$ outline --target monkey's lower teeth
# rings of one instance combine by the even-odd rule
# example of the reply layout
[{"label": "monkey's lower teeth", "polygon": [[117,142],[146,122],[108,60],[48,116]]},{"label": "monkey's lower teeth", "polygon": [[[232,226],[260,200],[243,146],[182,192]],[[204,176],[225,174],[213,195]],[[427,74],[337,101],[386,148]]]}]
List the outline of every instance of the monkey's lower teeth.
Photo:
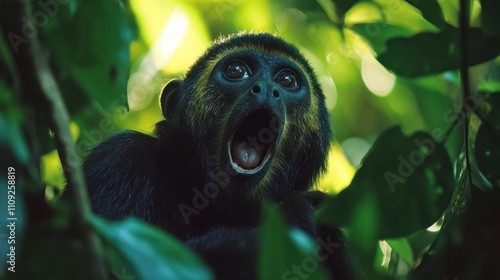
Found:
[{"label": "monkey's lower teeth", "polygon": [[246,169],[253,169],[259,166],[262,157],[260,153],[256,148],[245,142],[234,143],[237,141],[234,141],[231,150],[233,157],[234,162],[240,167]]}]

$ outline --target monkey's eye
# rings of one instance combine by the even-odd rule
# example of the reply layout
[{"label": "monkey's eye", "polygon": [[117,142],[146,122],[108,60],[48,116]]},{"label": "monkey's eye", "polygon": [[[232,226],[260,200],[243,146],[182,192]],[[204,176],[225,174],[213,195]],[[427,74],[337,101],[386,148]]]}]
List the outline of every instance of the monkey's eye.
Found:
[{"label": "monkey's eye", "polygon": [[241,79],[248,78],[249,76],[249,72],[247,66],[242,61],[236,60],[232,60],[224,66],[223,73],[226,78],[231,79]]},{"label": "monkey's eye", "polygon": [[279,73],[278,74],[275,79],[275,82],[281,86],[288,89],[297,89],[298,87],[298,80],[296,76],[292,71],[288,70],[284,70]]}]

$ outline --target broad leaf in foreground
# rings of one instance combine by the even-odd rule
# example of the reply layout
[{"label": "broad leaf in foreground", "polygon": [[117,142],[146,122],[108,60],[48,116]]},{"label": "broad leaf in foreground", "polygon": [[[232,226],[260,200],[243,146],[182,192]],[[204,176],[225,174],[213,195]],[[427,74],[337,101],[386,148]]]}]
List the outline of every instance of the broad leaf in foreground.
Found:
[{"label": "broad leaf in foreground", "polygon": [[[423,32],[409,38],[403,37],[394,38],[387,41],[387,47],[386,51],[378,56],[378,60],[387,68],[393,71],[398,75],[411,78],[440,73],[450,70],[454,70],[459,68],[461,64],[459,44],[459,39],[461,35],[459,28],[449,27],[437,33],[429,32]],[[492,59],[499,55],[500,51],[500,43],[498,39],[485,35],[480,28],[470,28],[468,31],[468,62],[469,66],[477,65]]]},{"label": "broad leaf in foreground", "polygon": [[321,265],[321,261],[317,259],[315,252],[319,246],[304,232],[298,229],[291,229],[287,227],[282,217],[276,209],[269,206],[265,209],[264,221],[261,230],[261,246],[259,262],[259,279],[265,280],[284,279],[294,279],[299,276],[296,269],[300,269],[300,277],[307,276],[307,279],[328,279],[326,272]]},{"label": "broad leaf in foreground", "polygon": [[[136,276],[140,279],[213,279],[212,273],[205,265],[197,255],[185,246],[177,239],[156,228],[136,219],[130,218],[120,222],[109,222],[101,218],[94,216],[92,219],[92,223],[99,233],[104,237],[107,249],[112,251],[106,253],[109,262],[112,266],[116,274],[125,273],[128,275]],[[132,267],[126,267],[129,263]]]},{"label": "broad leaf in foreground", "polygon": [[[442,144],[436,143],[430,135],[422,132],[418,132],[408,137],[404,136],[399,127],[394,127],[383,132],[378,138],[371,150],[365,158],[362,166],[356,174],[350,186],[336,196],[328,198],[317,214],[318,222],[338,226],[345,226],[367,231],[367,236],[373,236],[377,239],[384,239],[401,237],[429,227],[440,218],[449,203],[453,188],[453,172],[451,162]],[[362,208],[364,213],[370,216],[370,220],[357,218],[360,212]]]}]

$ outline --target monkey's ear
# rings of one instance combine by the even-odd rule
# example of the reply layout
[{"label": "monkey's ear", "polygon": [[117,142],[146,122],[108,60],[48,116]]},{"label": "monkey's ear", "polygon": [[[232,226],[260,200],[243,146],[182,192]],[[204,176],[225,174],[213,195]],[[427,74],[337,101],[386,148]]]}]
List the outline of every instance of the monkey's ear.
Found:
[{"label": "monkey's ear", "polygon": [[183,82],[181,79],[173,79],[168,82],[164,87],[160,95],[160,104],[163,114],[166,119],[169,119],[172,115],[174,111],[178,101],[178,97],[180,93],[180,88]]}]

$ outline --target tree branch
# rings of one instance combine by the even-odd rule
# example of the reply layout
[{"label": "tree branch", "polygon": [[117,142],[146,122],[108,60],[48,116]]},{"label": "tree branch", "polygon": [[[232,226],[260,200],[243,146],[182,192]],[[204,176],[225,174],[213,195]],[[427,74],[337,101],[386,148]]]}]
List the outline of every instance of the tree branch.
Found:
[{"label": "tree branch", "polygon": [[[32,87],[43,101],[49,113],[49,121],[53,130],[56,146],[67,182],[66,192],[73,205],[71,215],[73,219],[74,225],[82,235],[85,249],[90,259],[87,263],[90,278],[93,279],[103,280],[107,278],[101,243],[96,233],[89,225],[88,220],[91,214],[87,191],[79,157],[76,152],[69,128],[70,118],[58,85],[50,69],[46,56],[43,51],[37,36],[33,36],[30,40],[25,51],[19,54],[24,56],[23,60],[30,64],[34,73],[31,74],[34,84]],[[31,0],[19,1],[21,12],[24,16],[32,14]],[[23,25],[21,21],[15,24]],[[20,30],[20,26],[16,29]]]}]

